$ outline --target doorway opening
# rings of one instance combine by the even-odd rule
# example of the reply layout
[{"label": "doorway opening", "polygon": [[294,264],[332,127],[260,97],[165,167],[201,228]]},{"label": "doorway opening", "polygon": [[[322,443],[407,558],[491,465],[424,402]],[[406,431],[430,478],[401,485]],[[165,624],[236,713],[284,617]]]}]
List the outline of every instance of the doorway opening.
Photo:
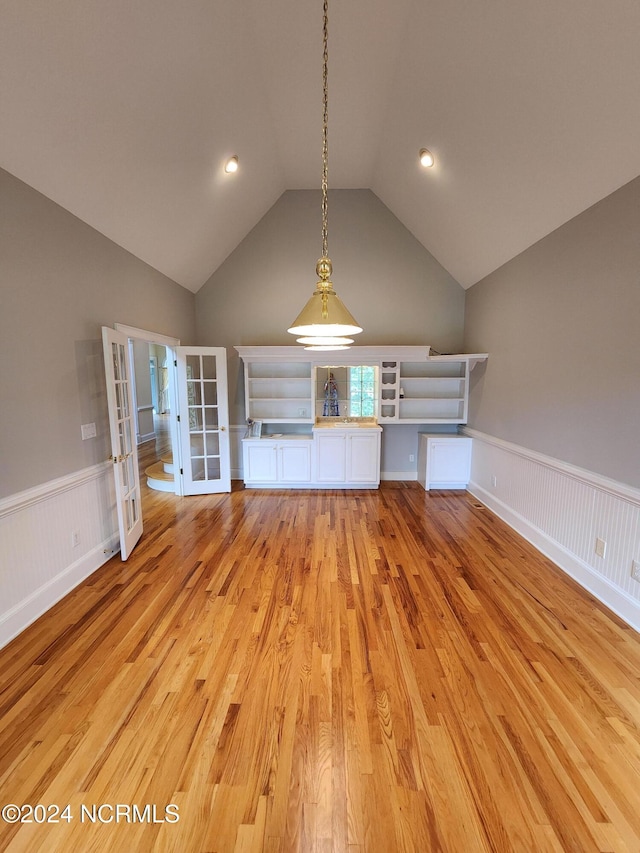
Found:
[{"label": "doorway opening", "polygon": [[140,478],[145,479],[149,487],[156,490],[175,493],[174,460],[177,456],[177,434],[171,415],[176,406],[172,404],[173,391],[172,368],[175,356],[174,348],[180,345],[180,340],[151,331],[116,323],[115,328],[128,336],[132,366],[134,409],[136,420],[136,437],[138,448],[138,465]]}]

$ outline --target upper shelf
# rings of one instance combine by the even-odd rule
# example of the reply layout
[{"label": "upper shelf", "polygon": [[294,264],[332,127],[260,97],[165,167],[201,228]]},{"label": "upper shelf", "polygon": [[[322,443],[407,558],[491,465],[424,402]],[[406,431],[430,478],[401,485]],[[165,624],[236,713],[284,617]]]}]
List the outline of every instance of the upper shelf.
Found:
[{"label": "upper shelf", "polygon": [[432,346],[402,346],[387,345],[383,346],[353,346],[343,351],[313,352],[305,350],[302,346],[236,346],[235,349],[244,361],[263,361],[267,362],[280,361],[305,362],[315,365],[339,364],[346,366],[356,366],[370,363],[375,364],[394,360],[408,362],[425,361],[469,361],[469,371],[478,363],[488,358],[488,353],[431,354]]}]

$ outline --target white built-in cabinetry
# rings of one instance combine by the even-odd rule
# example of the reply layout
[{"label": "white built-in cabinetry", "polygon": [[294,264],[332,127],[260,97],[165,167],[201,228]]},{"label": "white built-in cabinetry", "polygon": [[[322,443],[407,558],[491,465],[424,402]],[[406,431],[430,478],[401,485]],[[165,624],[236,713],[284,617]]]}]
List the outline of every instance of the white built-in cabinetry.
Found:
[{"label": "white built-in cabinetry", "polygon": [[318,483],[325,487],[361,487],[378,486],[380,479],[380,437],[381,429],[377,427],[369,429],[355,427],[342,430],[329,427],[314,430],[316,450],[316,478]]},{"label": "white built-in cabinetry", "polygon": [[[459,425],[467,422],[470,371],[487,357],[487,353],[435,355],[428,346],[352,347],[344,352],[310,352],[296,346],[270,347],[237,346],[237,350],[244,363],[245,411],[248,419],[274,425],[279,433],[286,424],[283,435],[243,439],[244,480],[248,486],[279,486],[325,488],[377,487],[380,479],[380,427],[395,424]],[[376,410],[373,417],[319,418],[317,409],[322,410],[320,395],[328,370],[359,366],[375,368]],[[419,463],[418,478],[426,487],[465,487],[470,476],[460,468],[464,444],[446,444],[458,436],[442,436],[431,463]],[[305,435],[287,434],[286,429],[304,429],[307,424]],[[446,460],[453,473],[449,476],[440,473]]]},{"label": "white built-in cabinetry", "polygon": [[244,363],[246,417],[272,423],[315,423],[315,370],[328,364],[344,366],[370,365],[376,367],[378,379],[376,418],[381,425],[398,423],[435,424],[464,424],[467,420],[470,372],[477,363],[486,359],[488,354],[432,355],[429,346],[352,347],[345,352],[327,353],[309,353],[299,347],[285,346],[281,347],[236,347]]},{"label": "white built-in cabinetry", "polygon": [[380,423],[465,423],[467,419],[468,391],[468,381],[473,359],[478,360],[479,356],[432,356],[427,359],[411,361],[382,361],[380,375]]},{"label": "white built-in cabinetry", "polygon": [[435,489],[466,489],[470,479],[472,451],[472,438],[463,436],[436,434],[420,434],[418,461],[418,480],[426,490]]},{"label": "white built-in cabinetry", "polygon": [[318,427],[309,435],[292,435],[275,438],[268,437],[243,439],[243,466],[245,485],[255,488],[283,487],[298,488],[377,488],[380,480],[380,427],[367,428],[353,426],[340,429],[329,427]]},{"label": "white built-in cabinetry", "polygon": [[[297,360],[266,361],[262,359],[252,359],[245,362],[245,392],[247,416],[254,420],[261,420],[271,422],[290,423],[309,422],[313,420],[313,407],[312,366],[311,361]],[[299,360],[301,355],[298,350]]]},{"label": "white built-in cabinetry", "polygon": [[243,465],[245,484],[255,486],[298,486],[312,482],[313,444],[312,436],[293,436],[285,439],[255,438],[247,438],[243,440]]}]

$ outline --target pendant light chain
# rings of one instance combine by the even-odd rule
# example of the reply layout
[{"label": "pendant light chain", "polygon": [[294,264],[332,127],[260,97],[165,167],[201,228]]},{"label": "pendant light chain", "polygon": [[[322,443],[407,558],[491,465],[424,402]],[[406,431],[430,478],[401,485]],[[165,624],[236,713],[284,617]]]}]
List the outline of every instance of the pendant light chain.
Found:
[{"label": "pendant light chain", "polygon": [[288,331],[290,333],[304,335],[297,341],[305,344],[305,349],[345,349],[354,341],[343,336],[362,332],[362,329],[338,297],[331,282],[332,264],[328,256],[328,0],[323,0],[323,100],[322,193],[322,257],[316,262],[316,273],[318,277],[315,291]]},{"label": "pendant light chain", "polygon": [[323,15],[323,137],[322,160],[323,165],[322,178],[322,258],[328,258],[328,0],[324,0]]}]

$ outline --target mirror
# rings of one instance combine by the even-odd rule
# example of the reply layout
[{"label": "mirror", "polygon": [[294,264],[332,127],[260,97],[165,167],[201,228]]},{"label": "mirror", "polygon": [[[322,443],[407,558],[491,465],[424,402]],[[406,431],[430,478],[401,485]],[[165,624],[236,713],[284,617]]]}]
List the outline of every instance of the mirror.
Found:
[{"label": "mirror", "polygon": [[336,365],[316,368],[315,416],[319,418],[323,417],[346,418],[372,418],[377,416],[377,397],[378,367],[373,365],[345,366]]}]

